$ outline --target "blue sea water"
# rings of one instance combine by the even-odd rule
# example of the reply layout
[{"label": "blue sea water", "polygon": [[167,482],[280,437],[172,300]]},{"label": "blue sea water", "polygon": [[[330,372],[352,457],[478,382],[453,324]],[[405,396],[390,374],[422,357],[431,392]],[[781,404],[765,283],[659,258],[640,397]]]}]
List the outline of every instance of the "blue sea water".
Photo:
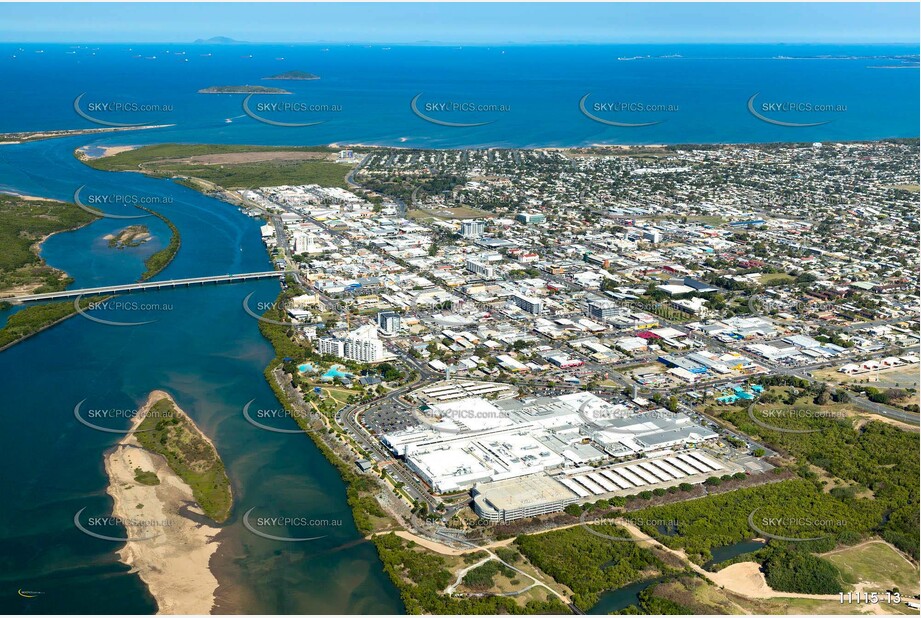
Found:
[{"label": "blue sea water", "polygon": [[[74,99],[85,92],[80,109],[111,104],[169,107],[169,112],[98,112],[93,116],[115,122],[171,123],[173,127],[106,138],[105,143],[195,142],[289,144],[364,143],[424,147],[496,146],[501,147],[577,146],[590,144],[721,143],[874,139],[918,136],[919,73],[917,66],[891,57],[919,53],[911,46],[745,45],[587,45],[464,47],[269,45],[108,45],[88,46],[0,44],[0,71],[15,95],[0,99],[0,131],[93,127],[74,111]],[[342,111],[268,112],[259,115],[284,122],[323,122],[309,127],[295,128],[266,125],[243,114],[241,94],[196,94],[200,88],[229,85],[258,85],[288,89],[291,96],[256,95],[250,108],[273,103],[335,106]],[[777,126],[759,120],[747,110],[748,99],[757,93],[756,105],[790,103],[844,107],[843,111],[764,113],[783,121],[828,124],[804,128]],[[505,106],[507,111],[433,112],[425,114],[447,122],[489,122],[479,127],[446,127],[424,121],[412,112],[409,104],[417,94],[422,113],[440,103]],[[598,111],[599,117],[632,123],[659,122],[653,126],[622,128],[594,122],[579,110],[579,100],[588,93],[588,111],[607,104],[671,106],[672,112]],[[315,81],[269,81],[262,78],[294,69],[321,76]]]},{"label": "blue sea water", "polygon": [[[412,147],[567,146],[601,143],[664,143],[847,140],[918,136],[918,68],[894,68],[900,61],[884,57],[918,52],[900,46],[624,46],[442,47],[115,45],[83,46],[1,44],[0,65],[6,95],[0,98],[0,132],[97,127],[76,113],[73,101],[84,92],[80,109],[111,122],[174,124],[168,128],[0,146],[0,189],[70,201],[80,185],[97,194],[142,195],[163,200],[153,207],[171,219],[182,233],[182,248],[159,279],[266,270],[271,266],[259,237],[259,223],[232,207],[164,179],[89,169],[72,156],[76,147],[167,142],[282,144],[368,143]],[[73,526],[73,515],[82,508],[95,517],[111,513],[102,456],[119,437],[89,430],[74,419],[74,405],[135,409],[151,389],[167,389],[216,443],[231,477],[238,508],[225,528],[216,564],[222,608],[265,613],[393,613],[403,609],[373,550],[353,528],[341,480],[306,437],[263,431],[246,422],[241,410],[248,401],[267,409],[278,406],[261,373],[273,352],[241,305],[245,295],[255,291],[253,302],[270,302],[278,292],[277,282],[262,282],[136,294],[131,300],[168,306],[170,310],[116,311],[104,316],[115,321],[156,320],[138,327],[112,327],[76,317],[0,353],[0,386],[4,431],[0,433],[0,488],[6,504],[0,511],[0,611],[7,613],[149,613],[156,609],[142,582],[116,559],[118,545],[85,536]],[[47,262],[70,273],[77,287],[134,281],[144,271],[143,259],[168,241],[168,229],[159,219],[147,218],[154,239],[140,247],[116,252],[101,239],[126,223],[103,218],[79,230],[53,236],[41,248]],[[242,112],[243,95],[197,95],[200,88],[245,83],[291,89],[293,96],[254,97],[251,103],[289,100],[341,107],[341,111],[264,113],[289,122],[325,121],[312,127],[290,128],[260,123]],[[250,508],[341,522],[322,540],[307,545],[279,544],[249,534],[241,525],[240,514]],[[781,127],[758,120],[745,107],[749,98],[758,92],[760,102],[811,102],[846,107],[846,111],[779,113],[775,117],[798,122],[832,121],[812,128]],[[590,101],[673,106],[677,112],[597,112],[608,119],[661,124],[629,128],[607,126],[583,116],[577,103],[588,93]],[[448,102],[507,106],[508,111],[441,112],[431,104]],[[311,71],[322,78],[313,82],[263,81],[264,77],[287,70]],[[419,94],[420,109],[438,121],[490,123],[461,129],[427,122],[413,113],[409,102]],[[170,112],[105,111],[105,104],[169,107]],[[858,59],[776,59],[822,55],[862,57]],[[32,600],[17,595],[18,588],[42,593]]]}]

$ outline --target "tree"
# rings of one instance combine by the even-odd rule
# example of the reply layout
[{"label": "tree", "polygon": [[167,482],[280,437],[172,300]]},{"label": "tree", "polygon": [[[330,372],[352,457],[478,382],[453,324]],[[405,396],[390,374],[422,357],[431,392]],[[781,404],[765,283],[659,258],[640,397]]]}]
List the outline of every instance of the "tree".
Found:
[{"label": "tree", "polygon": [[567,514],[574,516],[580,516],[582,513],[582,509],[579,505],[575,504],[570,504],[565,507],[564,512]]}]

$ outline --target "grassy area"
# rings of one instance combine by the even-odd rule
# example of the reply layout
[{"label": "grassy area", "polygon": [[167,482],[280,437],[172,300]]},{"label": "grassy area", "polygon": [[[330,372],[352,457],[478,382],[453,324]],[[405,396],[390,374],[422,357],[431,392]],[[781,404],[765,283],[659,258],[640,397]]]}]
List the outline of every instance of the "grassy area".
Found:
[{"label": "grassy area", "polygon": [[180,176],[198,178],[229,189],[267,186],[313,184],[332,187],[346,187],[345,177],[349,170],[347,166],[332,161],[320,159],[276,159],[261,161],[246,161],[244,156],[237,162],[208,163],[189,159],[202,156],[269,152],[316,153],[330,153],[334,150],[323,147],[276,147],[235,145],[163,144],[143,147],[106,157],[85,160],[86,164],[97,169],[111,171],[140,171],[162,177]]},{"label": "grassy area", "polygon": [[168,399],[162,399],[155,403],[135,434],[142,447],[165,457],[170,467],[192,490],[194,496],[206,515],[219,524],[229,517],[233,503],[230,485],[223,463],[215,449],[189,418]]},{"label": "grassy area", "polygon": [[836,600],[793,598],[752,599],[729,592],[696,575],[682,575],[656,585],[648,590],[654,597],[679,603],[690,610],[687,614],[696,615],[753,614],[758,615],[839,615],[872,614],[875,607],[885,614],[918,613],[903,605],[887,605],[881,602],[878,606],[843,604]]},{"label": "grassy area", "polygon": [[885,187],[887,188],[906,191],[914,193],[918,193],[920,188],[918,184],[898,184]]},{"label": "grassy area", "polygon": [[516,578],[517,573],[496,560],[490,560],[472,569],[465,574],[462,580],[462,590],[475,593],[490,592],[505,592],[517,589],[509,583]]},{"label": "grassy area", "polygon": [[190,176],[207,180],[223,187],[232,189],[271,186],[316,184],[328,187],[346,187],[345,176],[349,170],[345,166],[333,162],[323,161],[298,161],[294,162],[268,161],[256,163],[217,166],[203,165],[186,165],[166,166],[156,169],[155,174],[165,176]]},{"label": "grassy area", "polygon": [[837,368],[827,368],[813,371],[813,376],[828,383],[849,384],[861,383],[879,388],[911,388],[918,389],[919,385],[918,365],[909,365],[911,366],[898,367],[852,375],[845,374],[837,371]]},{"label": "grassy area", "polygon": [[327,396],[335,401],[339,408],[344,407],[347,403],[348,398],[360,393],[345,388],[341,388],[322,386],[322,392]]},{"label": "grassy area", "polygon": [[0,291],[22,288],[39,293],[61,290],[71,281],[65,274],[46,265],[35,249],[35,245],[45,237],[53,233],[78,228],[93,221],[97,218],[72,204],[48,200],[28,200],[13,196],[0,194]]},{"label": "grassy area", "polygon": [[407,216],[412,219],[441,219],[445,220],[458,219],[469,219],[490,218],[496,216],[492,213],[486,211],[468,207],[440,207],[427,209],[419,208],[413,208],[407,211]]},{"label": "grassy area", "polygon": [[206,144],[181,144],[171,143],[144,146],[105,157],[86,159],[85,163],[97,169],[109,171],[138,171],[144,164],[165,160],[196,156],[257,152],[304,152],[333,153],[335,149],[324,147],[268,146],[234,145]]},{"label": "grassy area", "polygon": [[841,573],[845,583],[855,586],[861,591],[882,592],[896,588],[903,594],[917,595],[919,591],[919,570],[887,543],[880,541],[874,541],[825,554],[823,557],[837,566]]},{"label": "grassy area", "polygon": [[706,225],[716,226],[726,222],[726,219],[720,216],[714,215],[691,215],[687,217],[690,222],[697,222]]},{"label": "grassy area", "polygon": [[781,285],[793,281],[795,278],[786,273],[765,273],[760,276],[758,284],[766,286]]},{"label": "grassy area", "polygon": [[160,481],[155,472],[142,470],[140,467],[135,467],[135,481],[143,485],[154,486],[160,484]]}]

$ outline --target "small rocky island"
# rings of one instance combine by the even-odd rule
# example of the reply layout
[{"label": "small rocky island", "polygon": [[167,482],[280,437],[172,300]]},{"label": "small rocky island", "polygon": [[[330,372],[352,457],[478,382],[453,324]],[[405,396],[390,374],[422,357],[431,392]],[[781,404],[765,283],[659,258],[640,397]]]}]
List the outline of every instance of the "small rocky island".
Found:
[{"label": "small rocky island", "polygon": [[314,74],[307,72],[294,70],[263,78],[265,80],[285,80],[298,81],[317,80],[321,78]]},{"label": "small rocky island", "polygon": [[104,235],[104,239],[108,241],[108,246],[111,248],[123,249],[129,247],[136,247],[150,240],[152,237],[146,225],[131,225],[119,231]]},{"label": "small rocky island", "polygon": [[293,93],[286,90],[278,88],[254,85],[241,85],[237,86],[214,86],[198,90],[198,94],[259,94],[285,95]]}]

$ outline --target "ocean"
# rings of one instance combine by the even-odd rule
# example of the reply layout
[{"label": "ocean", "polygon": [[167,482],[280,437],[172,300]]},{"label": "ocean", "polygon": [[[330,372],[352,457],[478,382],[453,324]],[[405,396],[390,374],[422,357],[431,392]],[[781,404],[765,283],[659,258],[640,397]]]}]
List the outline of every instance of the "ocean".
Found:
[{"label": "ocean", "polygon": [[[362,143],[411,147],[562,147],[598,144],[723,143],[876,139],[919,136],[917,49],[909,46],[729,45],[625,45],[458,47],[273,45],[107,45],[89,46],[0,44],[0,70],[15,95],[0,100],[0,131],[97,127],[74,112],[74,100],[85,92],[79,107],[136,106],[136,111],[103,111],[91,115],[107,122],[175,124],[168,128],[106,138],[106,143],[130,144],[174,142],[297,144]],[[323,123],[305,127],[274,126],[245,115],[240,94],[196,94],[205,87],[242,85],[279,87],[292,95],[254,95],[249,108],[268,120],[292,123]],[[287,71],[305,71],[321,77],[311,81],[276,81],[263,79]],[[748,100],[755,94],[754,109],[770,119],[801,124],[826,123],[810,127],[781,126],[761,120],[748,110]],[[437,121],[483,126],[444,126],[425,120],[412,112],[411,103],[418,94],[417,109]],[[590,118],[579,109],[584,96],[586,111],[602,120],[645,126],[613,126]],[[254,108],[286,104],[291,110],[260,113]],[[894,57],[915,54],[913,64]]]}]

